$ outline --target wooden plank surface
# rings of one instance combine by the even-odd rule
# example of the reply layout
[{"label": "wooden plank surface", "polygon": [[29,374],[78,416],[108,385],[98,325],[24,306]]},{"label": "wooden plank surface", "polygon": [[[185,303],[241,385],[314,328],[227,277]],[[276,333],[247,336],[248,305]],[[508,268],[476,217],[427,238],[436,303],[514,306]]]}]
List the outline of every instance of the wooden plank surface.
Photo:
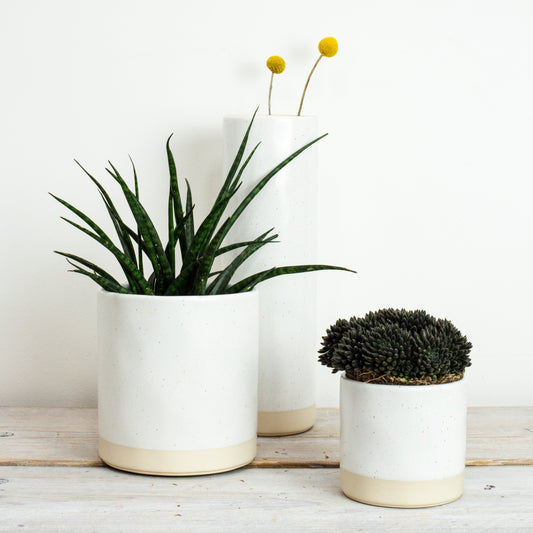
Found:
[{"label": "wooden plank surface", "polygon": [[504,467],[467,467],[464,496],[459,500],[444,506],[425,509],[389,509],[360,504],[344,497],[340,491],[338,471],[333,469],[245,469],[219,475],[191,478],[165,478],[128,474],[105,468],[0,467],[0,531],[109,532],[155,531],[218,532],[276,531],[287,532],[331,531],[336,532],[370,531],[421,532],[463,532],[520,533],[533,531],[533,466],[508,466]]},{"label": "wooden plank surface", "polygon": [[[97,454],[97,409],[83,408],[48,408],[0,407],[0,465],[9,466],[102,466]],[[533,465],[533,407],[498,407],[494,408],[470,408],[468,414],[467,465]],[[338,467],[339,455],[339,418],[337,409],[318,409],[318,418],[315,427],[308,432],[295,436],[259,439],[257,458],[251,466],[261,468]]]}]

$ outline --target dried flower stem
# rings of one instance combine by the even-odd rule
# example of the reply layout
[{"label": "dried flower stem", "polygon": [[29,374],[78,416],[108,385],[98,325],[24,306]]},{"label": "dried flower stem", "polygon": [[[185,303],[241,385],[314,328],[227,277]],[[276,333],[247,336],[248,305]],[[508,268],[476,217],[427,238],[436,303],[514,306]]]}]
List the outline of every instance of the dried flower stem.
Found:
[{"label": "dried flower stem", "polygon": [[268,101],[268,114],[271,115],[271,98],[273,83],[274,76],[274,72],[272,72],[271,77],[269,92]]},{"label": "dried flower stem", "polygon": [[303,92],[297,116],[300,116],[307,88],[312,75],[322,57],[324,57],[324,54],[321,54],[318,58],[313,67],[307,79]]}]

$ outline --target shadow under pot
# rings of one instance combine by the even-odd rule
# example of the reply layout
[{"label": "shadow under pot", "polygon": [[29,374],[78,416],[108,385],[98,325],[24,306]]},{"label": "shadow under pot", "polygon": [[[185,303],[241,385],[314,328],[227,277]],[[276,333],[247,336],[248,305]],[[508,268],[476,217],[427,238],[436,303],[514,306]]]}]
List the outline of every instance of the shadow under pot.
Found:
[{"label": "shadow under pot", "polygon": [[258,357],[258,292],[213,296],[150,296],[112,293],[100,290],[98,300],[98,338],[99,360],[98,397],[99,453],[102,460],[112,467],[137,473],[178,476],[216,473],[234,469],[252,462],[256,453]]},{"label": "shadow under pot", "polygon": [[464,379],[450,383],[431,385],[391,385],[366,383],[347,378],[344,373],[341,377],[341,454],[340,465],[341,487],[345,495],[360,502],[379,506],[409,508],[437,506],[459,499],[463,493],[464,481],[466,437],[466,392]]}]

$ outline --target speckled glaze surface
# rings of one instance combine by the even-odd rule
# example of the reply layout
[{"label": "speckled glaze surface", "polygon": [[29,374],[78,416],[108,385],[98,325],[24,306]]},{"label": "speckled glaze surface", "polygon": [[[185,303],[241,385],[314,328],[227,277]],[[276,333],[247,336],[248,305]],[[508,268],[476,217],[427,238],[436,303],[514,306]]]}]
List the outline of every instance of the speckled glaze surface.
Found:
[{"label": "speckled glaze surface", "polygon": [[[351,498],[376,505],[406,507],[421,507],[441,504],[457,499],[462,493],[462,476],[464,472],[466,440],[466,393],[465,380],[441,385],[417,386],[385,385],[359,382],[349,379],[343,374],[341,378],[341,469],[356,476],[345,475],[343,490]],[[427,487],[435,482],[435,490],[418,490],[417,483]],[[398,482],[407,483],[402,490],[393,490],[393,486],[399,487]],[[401,501],[393,495],[403,493]],[[384,488],[390,480],[390,490]]]},{"label": "speckled glaze surface", "polygon": [[[259,411],[266,414],[306,410],[314,407],[314,378],[317,346],[320,340],[316,334],[316,274],[303,274],[279,277],[259,285],[261,325],[260,331],[259,374]],[[235,225],[231,235],[237,241],[253,239],[273,226],[279,235],[279,243],[266,246],[253,256],[238,272],[238,277],[243,278],[253,273],[275,266],[318,262],[316,251],[317,153],[319,143],[300,155],[282,170],[261,192]],[[261,143],[243,176],[244,183],[238,194],[237,202],[243,198],[267,172],[300,147],[318,136],[317,117],[273,116],[257,116],[250,135],[249,148]],[[229,170],[250,120],[251,116],[226,116],[223,123],[224,141],[224,172]],[[272,426],[273,416],[259,416],[259,433],[273,435],[301,432],[311,427],[314,422],[297,416],[279,417],[283,421],[277,434]],[[268,428],[261,428],[261,420],[270,420]],[[287,427],[289,420],[295,420],[293,426]]]},{"label": "speckled glaze surface", "polygon": [[[145,464],[134,464],[137,458],[146,457],[152,452],[149,464],[151,473],[182,475],[203,473],[198,452],[206,451],[206,472],[229,470],[251,461],[250,440],[255,445],[257,420],[258,330],[258,295],[256,291],[244,294],[215,296],[165,297],[116,294],[100,291],[98,301],[99,377],[98,381],[99,435],[108,445],[100,449],[101,457],[106,462],[106,453],[116,444],[111,463],[129,471],[147,471]],[[119,447],[140,452],[125,454],[117,461]],[[179,465],[179,471],[169,472],[169,464]],[[194,455],[196,461],[188,467],[186,458]],[[162,461],[158,469],[158,450]],[[243,449],[243,455],[234,452]]]}]

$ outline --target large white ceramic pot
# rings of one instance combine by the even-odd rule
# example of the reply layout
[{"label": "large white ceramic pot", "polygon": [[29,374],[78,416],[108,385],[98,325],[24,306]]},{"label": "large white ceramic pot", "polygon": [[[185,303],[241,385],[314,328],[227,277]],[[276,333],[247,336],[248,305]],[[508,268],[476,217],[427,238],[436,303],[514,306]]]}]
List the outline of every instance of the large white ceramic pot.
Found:
[{"label": "large white ceramic pot", "polygon": [[190,475],[216,473],[237,468],[251,462],[256,452],[257,376],[258,354],[258,295],[255,291],[232,295],[208,296],[161,296],[127,295],[100,291],[98,301],[99,378],[98,383],[99,455],[104,462],[116,468],[139,473],[163,475]]},{"label": "large white ceramic pot", "polygon": [[[316,278],[312,273],[279,277],[262,283],[258,286],[260,302],[259,396],[258,434],[270,436],[294,434],[310,429],[315,421],[314,377],[317,345],[319,341],[316,329]],[[279,235],[279,243],[266,246],[253,255],[238,272],[241,278],[274,266],[316,263],[317,145],[313,145],[295,159],[273,178],[239,219],[232,230],[233,241],[244,241],[253,239],[273,227]],[[266,174],[293,152],[317,137],[317,118],[310,116],[256,116],[249,140],[249,149],[261,141],[261,145],[250,162],[243,176],[243,183],[235,202],[241,200]],[[229,170],[250,121],[251,116],[225,116],[223,124],[225,174]]]},{"label": "large white ceramic pot", "polygon": [[350,379],[343,375],[341,379],[341,457],[340,464],[341,488],[348,497],[361,502],[385,507],[428,507],[444,504],[458,499],[463,494],[466,438],[466,396],[464,379],[447,384],[415,386],[364,383]]}]

